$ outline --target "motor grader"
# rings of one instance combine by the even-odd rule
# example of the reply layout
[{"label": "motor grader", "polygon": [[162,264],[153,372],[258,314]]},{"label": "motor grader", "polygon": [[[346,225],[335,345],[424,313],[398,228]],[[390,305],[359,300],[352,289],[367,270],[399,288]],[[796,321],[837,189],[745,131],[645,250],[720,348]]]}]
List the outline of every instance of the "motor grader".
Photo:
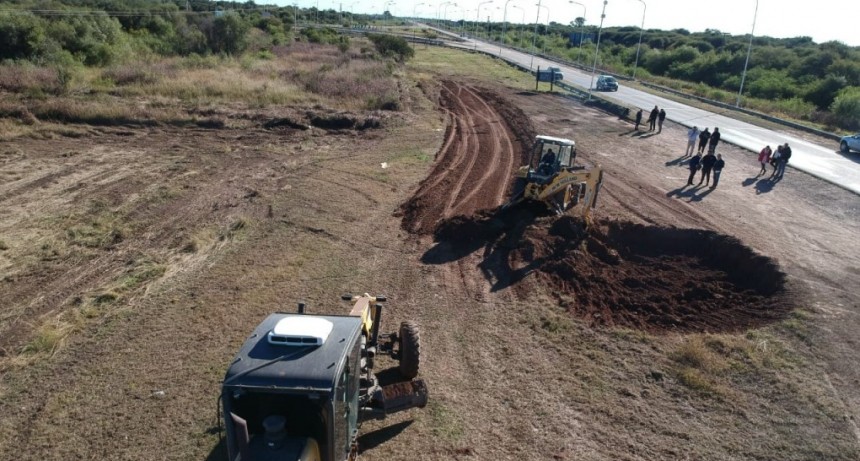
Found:
[{"label": "motor grader", "polygon": [[582,215],[587,221],[590,217],[590,211],[596,204],[597,196],[602,184],[603,172],[599,165],[590,168],[575,165],[576,147],[574,140],[540,135],[536,139],[531,152],[529,164],[520,167],[515,174],[514,188],[511,199],[502,208],[508,208],[527,200],[542,202],[558,214],[563,214],[578,204],[582,204]]},{"label": "motor grader", "polygon": [[[354,301],[350,315],[309,315],[301,302],[296,314],[274,313],[263,320],[247,339],[229,366],[223,382],[219,408],[226,433],[226,447],[229,461],[340,461],[357,459],[357,436],[360,422],[370,419],[381,419],[389,414],[427,405],[428,391],[423,379],[415,379],[419,371],[420,348],[418,327],[412,322],[402,322],[398,333],[380,334],[383,296],[359,296],[345,295],[342,299]],[[386,354],[398,360],[402,381],[382,386],[372,370],[376,354]]]}]

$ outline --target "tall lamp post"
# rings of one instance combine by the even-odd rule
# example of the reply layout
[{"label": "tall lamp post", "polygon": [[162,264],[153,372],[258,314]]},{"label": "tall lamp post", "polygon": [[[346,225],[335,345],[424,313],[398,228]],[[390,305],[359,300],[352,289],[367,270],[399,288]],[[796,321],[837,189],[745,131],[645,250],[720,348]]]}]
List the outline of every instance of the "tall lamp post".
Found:
[{"label": "tall lamp post", "polygon": [[745,62],[740,86],[736,103],[736,107],[740,107],[739,106],[741,99],[748,64],[750,56],[756,22],[758,5],[759,5],[758,0],[756,0],[756,5],[753,20],[752,29],[749,42],[748,51]]},{"label": "tall lamp post", "polygon": [[443,6],[452,5],[456,5],[456,3],[454,2],[441,2],[437,7],[437,26],[441,26],[440,17],[441,19],[441,11]]},{"label": "tall lamp post", "polygon": [[585,5],[576,1],[570,0],[569,3],[572,4],[576,4],[582,6],[584,11],[582,16],[583,20],[582,24],[580,28],[580,32],[579,49],[577,59],[577,63],[579,63],[581,56],[583,37],[584,39],[584,28],[585,20],[587,13],[587,9]]},{"label": "tall lamp post", "polygon": [[503,46],[506,33],[506,15],[508,4],[513,0],[507,0],[505,3],[503,15],[503,32],[500,40],[499,51],[499,56],[501,56]]},{"label": "tall lamp post", "polygon": [[466,10],[464,7],[461,11],[461,21],[460,32],[462,37],[466,37],[468,34],[468,28],[466,24],[468,15],[473,11],[472,9]]},{"label": "tall lamp post", "polygon": [[350,27],[352,27],[352,23],[354,22],[354,14],[352,11],[352,7],[358,3],[360,3],[360,1],[354,1],[347,6],[347,11],[349,12],[350,16]]},{"label": "tall lamp post", "polygon": [[[450,5],[445,5],[445,6],[443,9],[443,20],[446,24],[447,22],[447,7]],[[455,6],[456,8],[457,4],[455,3],[451,3],[450,6]]]},{"label": "tall lamp post", "polygon": [[[548,7],[540,5],[540,4],[541,3],[537,4],[539,10],[538,11],[538,19],[539,17],[540,8],[542,8],[546,9],[547,13],[547,19],[546,17],[547,25],[547,29],[546,29],[548,32],[549,18],[550,14],[550,10]],[[545,55],[546,41],[547,40],[543,40],[544,43],[542,51],[542,55]]]},{"label": "tall lamp post", "polygon": [[634,81],[635,79],[636,72],[638,65],[638,61],[640,53],[642,38],[644,30],[644,25],[645,15],[647,8],[647,4],[642,0],[637,0],[643,4],[643,11],[642,20],[640,28],[640,34],[639,38],[633,72],[632,77]]},{"label": "tall lamp post", "polygon": [[[524,30],[525,24],[525,10],[517,5],[513,5],[512,8],[518,9],[522,11],[522,16],[521,23]],[[519,45],[522,49],[523,45],[523,42],[524,34],[520,30],[520,36]]]},{"label": "tall lamp post", "polygon": [[478,36],[478,30],[480,22],[480,14],[481,6],[486,4],[490,4],[494,2],[494,0],[487,0],[479,3],[476,12],[475,36],[473,38],[474,48],[476,51],[477,43],[476,37]]},{"label": "tall lamp post", "polygon": [[417,42],[417,27],[416,22],[417,18],[416,13],[417,7],[420,6],[427,4],[425,3],[417,3],[413,8],[412,22],[413,30],[413,42]]},{"label": "tall lamp post", "polygon": [[386,1],[384,5],[384,12],[383,10],[384,21],[388,23],[390,25],[391,21],[389,19],[385,18],[385,13],[388,12],[390,17],[393,18],[393,13],[389,11],[389,5],[394,5],[397,3],[394,1]]},{"label": "tall lamp post", "polygon": [[535,23],[533,39],[532,53],[530,61],[530,66],[529,71],[533,68],[534,55],[536,52],[536,41],[537,31],[539,20],[541,0],[539,0],[537,11],[536,21]]},{"label": "tall lamp post", "polygon": [[609,0],[603,0],[603,7],[598,31],[598,35],[596,45],[594,63],[593,65],[591,82],[589,88],[589,100],[591,99],[592,91],[596,69],[596,66],[599,54],[599,47],[603,22],[605,18],[605,10]]}]

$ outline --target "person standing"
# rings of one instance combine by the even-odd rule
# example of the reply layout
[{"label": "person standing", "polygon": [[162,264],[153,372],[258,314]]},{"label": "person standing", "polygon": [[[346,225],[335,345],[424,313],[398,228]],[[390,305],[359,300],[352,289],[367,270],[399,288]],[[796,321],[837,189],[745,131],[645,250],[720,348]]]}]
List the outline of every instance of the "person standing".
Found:
[{"label": "person standing", "polygon": [[721,136],[720,131],[719,133],[719,128],[716,127],[710,137],[709,143],[708,144],[709,148],[708,149],[711,153],[715,152],[716,147],[720,140]]},{"label": "person standing", "polygon": [[658,106],[655,105],[655,106],[650,113],[649,116],[648,123],[649,121],[649,131],[654,131],[657,118],[659,114],[659,111]]},{"label": "person standing", "polygon": [[792,154],[791,149],[786,142],[783,147],[783,150],[776,167],[775,172],[776,176],[780,179],[782,179],[786,167]]},{"label": "person standing", "polygon": [[704,153],[704,149],[708,142],[711,135],[707,127],[699,134],[699,144],[698,153]]},{"label": "person standing", "polygon": [[687,185],[693,185],[693,180],[697,171],[698,171],[701,166],[701,158],[702,158],[700,153],[696,153],[696,155],[689,160],[688,166],[690,170],[690,174],[688,180]]},{"label": "person standing", "polygon": [[637,131],[639,130],[639,126],[642,120],[643,114],[643,110],[640,108],[637,113],[635,119],[635,130]]},{"label": "person standing", "polygon": [[695,150],[696,146],[696,141],[698,140],[700,132],[697,127],[698,126],[693,126],[688,132],[688,142],[684,157],[692,156]]},{"label": "person standing", "polygon": [[761,169],[759,173],[758,173],[756,177],[766,174],[766,165],[770,162],[772,151],[769,145],[768,145],[759,152],[758,160],[761,165]]},{"label": "person standing", "polygon": [[704,180],[705,185],[708,185],[712,169],[715,166],[716,158],[713,151],[709,150],[709,152],[703,157],[701,161],[702,169],[702,173],[698,185],[701,185]]},{"label": "person standing", "polygon": [[716,154],[716,161],[713,166],[713,174],[714,182],[710,189],[714,189],[717,187],[721,173],[726,163],[722,159],[721,154]]},{"label": "person standing", "polygon": [[770,160],[770,164],[774,168],[770,177],[772,179],[776,176],[779,162],[785,148],[781,145],[778,145],[776,152],[773,153]]},{"label": "person standing", "polygon": [[666,117],[666,113],[664,109],[660,109],[658,116],[658,133],[662,131],[662,127]]}]

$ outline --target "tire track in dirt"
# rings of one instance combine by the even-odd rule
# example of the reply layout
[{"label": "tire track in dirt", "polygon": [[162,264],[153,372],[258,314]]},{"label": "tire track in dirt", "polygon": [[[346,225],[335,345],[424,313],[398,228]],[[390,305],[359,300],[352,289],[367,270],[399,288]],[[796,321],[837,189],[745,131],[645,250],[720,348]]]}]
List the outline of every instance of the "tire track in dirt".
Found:
[{"label": "tire track in dirt", "polygon": [[492,208],[501,204],[509,185],[512,172],[519,163],[532,135],[531,125],[524,114],[506,109],[501,98],[490,92],[457,82],[446,81],[442,83],[441,102],[444,111],[450,118],[443,145],[437,155],[434,168],[409,201],[400,208],[403,218],[403,228],[411,233],[431,234],[440,221],[458,215],[470,215],[480,210]]}]

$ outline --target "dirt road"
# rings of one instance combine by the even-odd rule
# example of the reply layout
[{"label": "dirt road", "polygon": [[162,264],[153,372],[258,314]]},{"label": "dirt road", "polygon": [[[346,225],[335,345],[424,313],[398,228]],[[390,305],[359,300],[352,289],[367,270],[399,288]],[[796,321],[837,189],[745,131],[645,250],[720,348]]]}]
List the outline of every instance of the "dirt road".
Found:
[{"label": "dirt road", "polygon": [[[408,318],[420,321],[426,360],[421,372],[431,387],[428,408],[362,426],[363,459],[519,459],[636,460],[857,459],[858,363],[852,358],[859,305],[850,283],[860,274],[857,197],[792,170],[775,185],[756,177],[753,155],[721,145],[727,166],[717,190],[685,188],[684,130],[668,123],[660,135],[638,135],[627,123],[564,98],[459,80],[425,80],[404,89],[405,111],[368,130],[266,129],[265,122],[279,114],[233,118],[224,129],[187,131],[160,127],[116,129],[74,128],[75,137],[22,138],[3,145],[0,224],[3,312],[0,318],[3,352],[0,385],[0,449],[3,459],[207,459],[224,459],[213,410],[226,365],[247,333],[272,310],[288,311],[301,299],[315,312],[344,313],[336,298],[343,292],[375,292],[389,295],[388,327]],[[576,223],[525,211],[505,235],[485,233],[481,217],[504,200],[509,178],[536,133],[574,138],[583,161],[602,164],[607,173],[594,233],[582,234]],[[695,312],[678,312],[677,288],[698,296]],[[665,260],[657,251],[675,242],[688,249]],[[702,237],[718,243],[704,251],[695,243]],[[647,299],[663,280],[661,300]],[[738,266],[714,263],[724,254]]]}]

